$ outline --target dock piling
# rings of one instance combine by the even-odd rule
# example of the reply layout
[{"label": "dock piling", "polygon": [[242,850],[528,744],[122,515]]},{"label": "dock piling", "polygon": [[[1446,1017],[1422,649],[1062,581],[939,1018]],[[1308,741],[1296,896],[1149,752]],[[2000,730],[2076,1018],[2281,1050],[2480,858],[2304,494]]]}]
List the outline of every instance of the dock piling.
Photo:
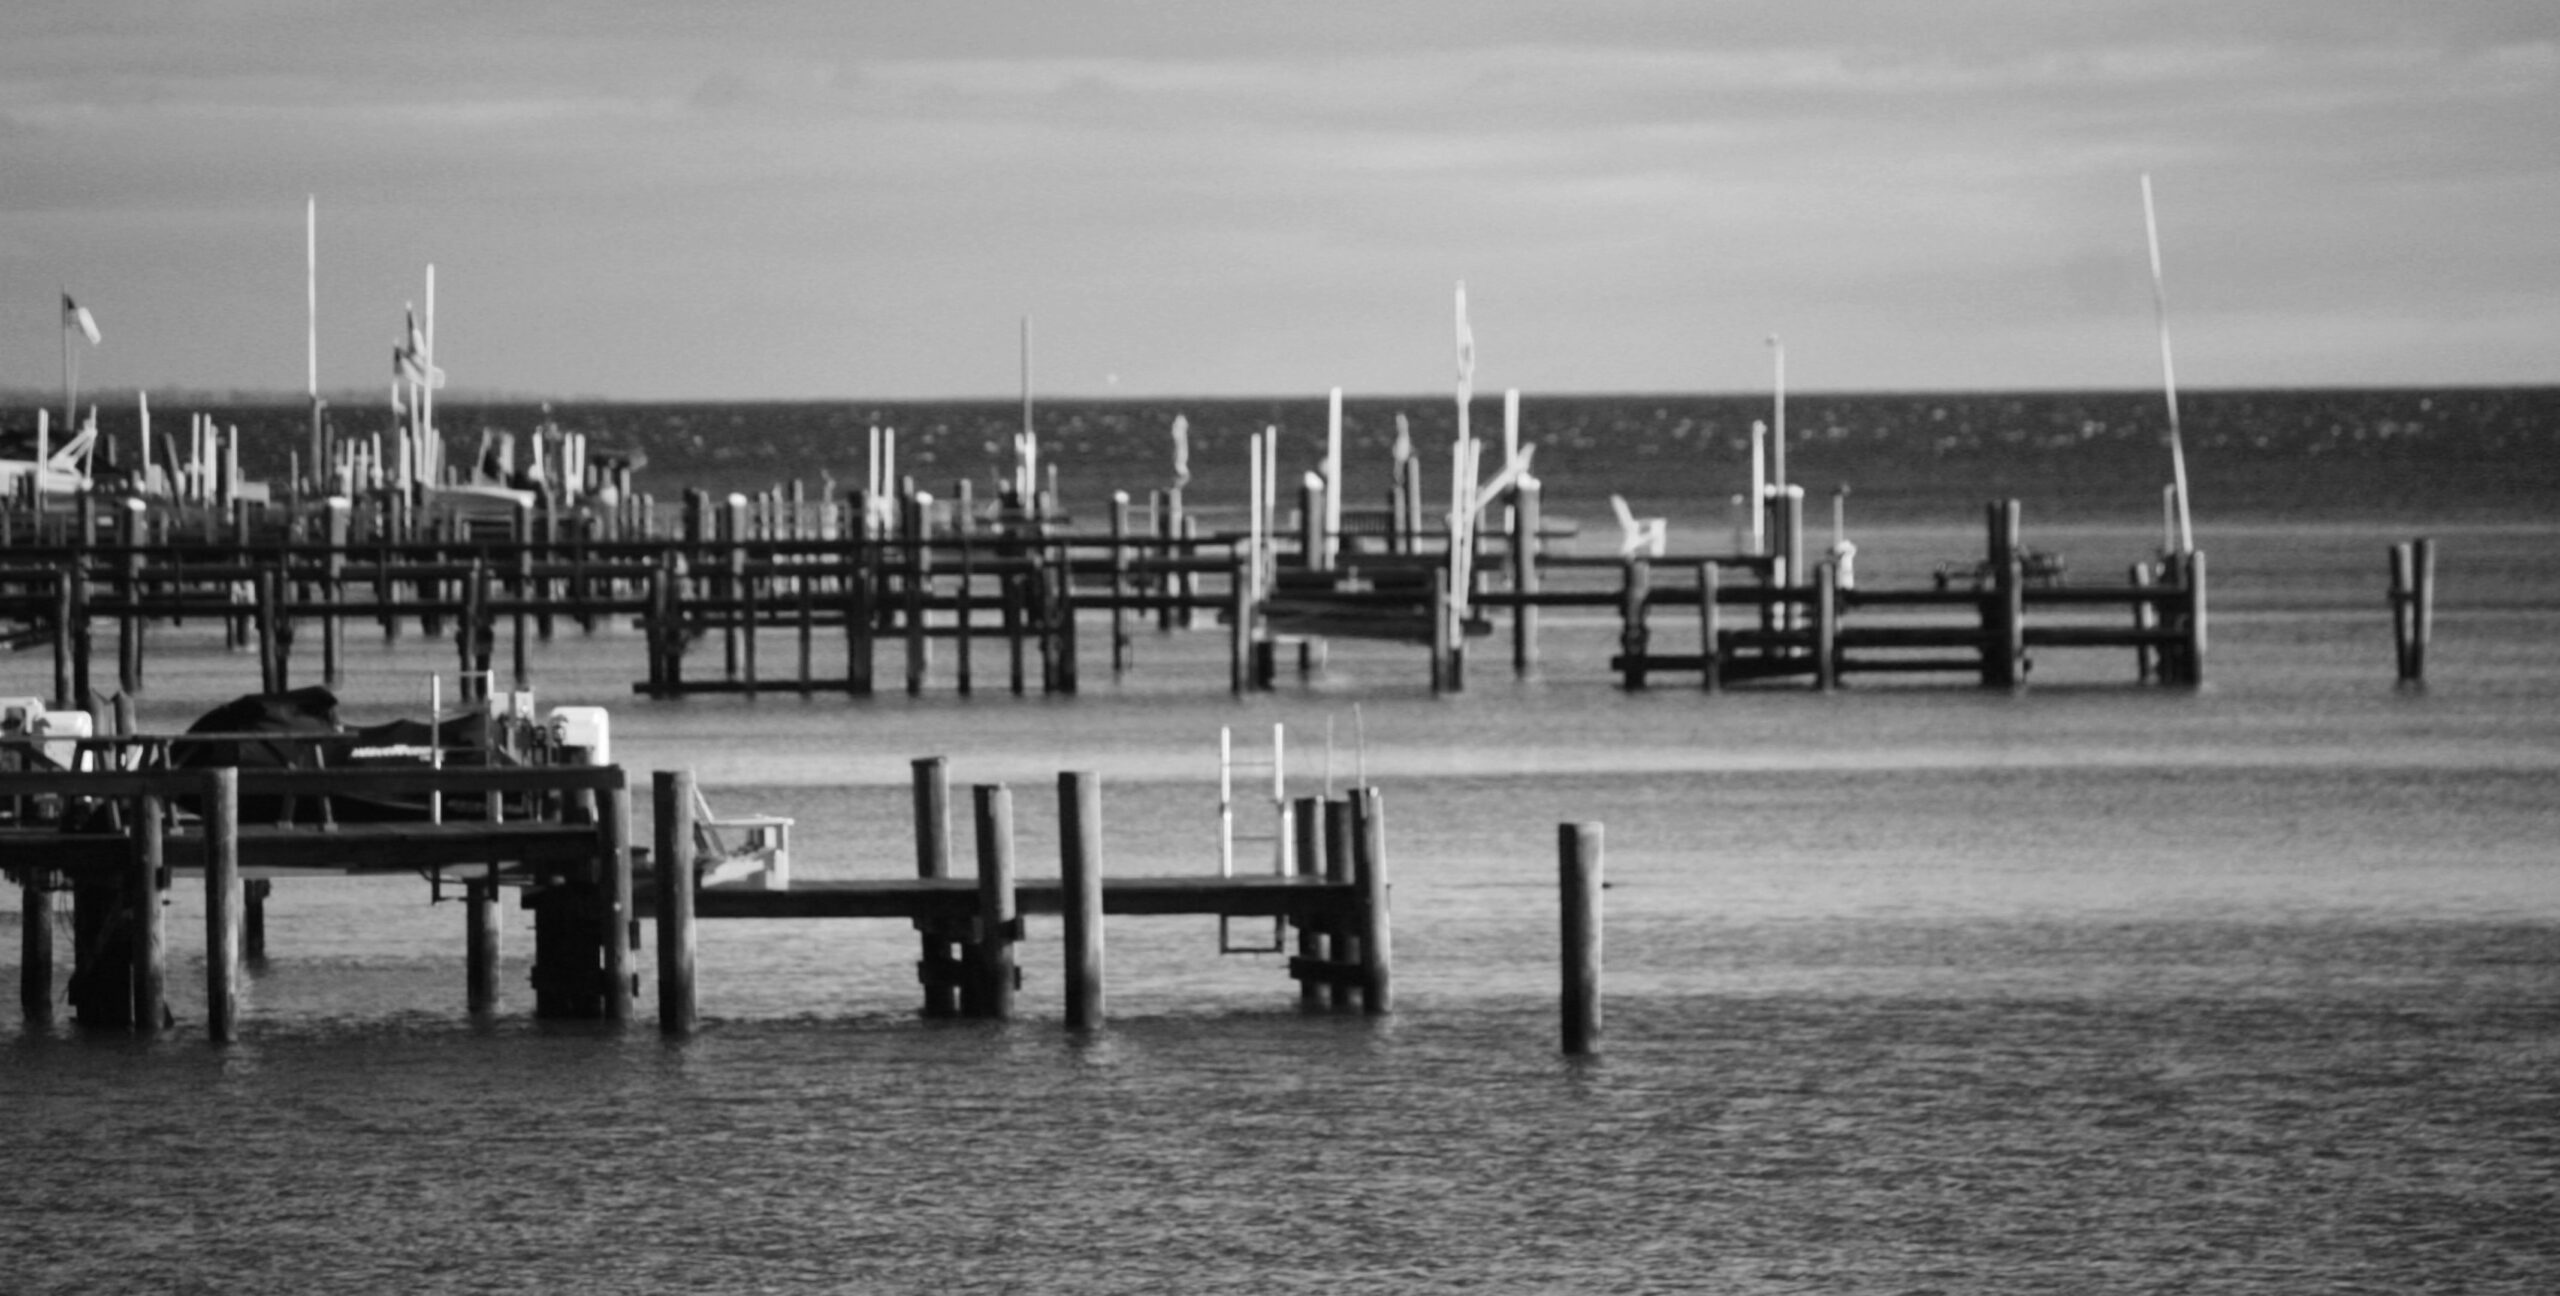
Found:
[{"label": "dock piling", "polygon": [[2425,674],[2425,660],[2431,637],[2433,616],[2434,544],[2430,537],[2395,544],[2390,551],[2390,596],[2398,680],[2402,684],[2423,684]]},{"label": "dock piling", "polygon": [[[917,878],[928,880],[952,877],[948,758],[939,756],[914,759],[912,766]],[[919,979],[924,988],[923,1014],[931,1019],[958,1015],[964,970],[947,926],[939,919],[919,918],[914,924],[920,935]]]},{"label": "dock piling", "polygon": [[241,935],[242,880],[239,869],[238,769],[227,767],[207,771],[204,780],[204,808],[207,984],[206,1029],[209,1041],[226,1044],[235,1040],[239,1007],[238,988],[242,970]]},{"label": "dock piling", "polygon": [[1066,1025],[1074,1031],[1099,1027],[1104,1015],[1104,941],[1100,780],[1094,772],[1062,772],[1059,777],[1061,866],[1064,895],[1064,970],[1066,986]]},{"label": "dock piling", "polygon": [[1352,792],[1354,840],[1354,877],[1360,893],[1359,916],[1359,953],[1364,1011],[1369,1015],[1384,1015],[1392,1012],[1392,955],[1389,904],[1390,889],[1385,858],[1383,812],[1379,788],[1364,785]]},{"label": "dock piling", "polygon": [[695,888],[690,846],[695,834],[695,776],[690,769],[653,773],[653,859],[659,1017],[662,1034],[681,1037],[693,1033],[697,1024]]},{"label": "dock piling", "polygon": [[1018,980],[1014,943],[1020,936],[1016,906],[1012,802],[1007,785],[984,784],[973,787],[978,867],[977,966],[979,977],[976,1015],[998,1021],[1010,1019]]},{"label": "dock piling", "polygon": [[1597,1052],[1602,1026],[1602,955],[1603,825],[1596,821],[1560,825],[1559,837],[1562,946],[1562,1044],[1565,1054],[1579,1056]]},{"label": "dock piling", "polygon": [[156,1032],[166,1019],[166,922],[161,903],[161,880],[166,862],[165,800],[157,795],[138,797],[136,829],[138,842],[126,883],[127,900],[133,920],[132,961],[133,1027],[144,1034]]}]

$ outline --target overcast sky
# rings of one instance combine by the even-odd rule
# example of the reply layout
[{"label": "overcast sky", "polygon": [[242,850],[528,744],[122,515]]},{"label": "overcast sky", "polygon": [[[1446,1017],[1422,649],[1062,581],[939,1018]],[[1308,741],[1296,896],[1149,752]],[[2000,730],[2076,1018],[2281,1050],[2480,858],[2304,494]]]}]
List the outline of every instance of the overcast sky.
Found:
[{"label": "overcast sky", "polygon": [[1484,390],[1763,391],[1780,334],[1793,389],[2152,387],[2160,375],[2139,176],[2154,176],[2179,377],[2183,386],[2560,382],[2560,5],[2549,0],[1815,3],[888,3],[43,3],[0,11],[0,387],[60,383],[59,291],[91,308],[106,340],[81,356],[83,385],[300,388],[304,380],[304,202],[318,200],[321,385],[386,388],[402,312],[436,266],[438,359],[458,386],[637,399],[1006,396],[1017,391],[1020,320],[1033,318],[1035,390],[1053,396],[1430,392],[1454,381],[1452,287],[1466,281]]}]

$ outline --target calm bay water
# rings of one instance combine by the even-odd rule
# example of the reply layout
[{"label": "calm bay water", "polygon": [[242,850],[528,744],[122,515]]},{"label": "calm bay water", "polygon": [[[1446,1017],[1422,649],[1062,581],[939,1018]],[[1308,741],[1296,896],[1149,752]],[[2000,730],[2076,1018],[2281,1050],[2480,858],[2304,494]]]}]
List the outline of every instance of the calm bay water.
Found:
[{"label": "calm bay water", "polygon": [[[957,780],[1012,786],[1026,872],[1054,872],[1056,772],[1101,771],[1110,869],[1135,873],[1213,869],[1216,730],[1288,725],[1293,791],[1364,775],[1385,789],[1400,1007],[1391,1020],[1302,1016],[1275,958],[1219,954],[1208,919],[1116,919],[1109,933],[1110,1026],[1083,1040],[1062,1029],[1055,922],[1033,919],[1021,1021],[1002,1027],[917,1020],[913,934],[888,923],[709,924],[701,957],[707,1030],[691,1041],[529,1021],[529,927],[510,915],[505,1014],[478,1026],[462,1017],[461,914],[412,880],[312,881],[279,887],[240,1046],[201,1039],[200,896],[175,893],[177,1033],[148,1043],[0,1029],[12,1290],[1673,1291],[2549,1291],[2560,1270],[2560,734],[2560,515],[2547,422],[2422,423],[2388,402],[2319,426],[2309,397],[2257,411],[2285,431],[2244,465],[2192,441],[2201,537],[2216,574],[2212,684],[2198,692],[2134,689],[2114,656],[2047,655],[2019,696],[1934,684],[1700,695],[1679,679],[1628,695],[1601,671],[1613,621],[1552,617],[1541,677],[1515,681],[1497,647],[1479,647],[1464,697],[1430,698],[1415,650],[1337,643],[1323,675],[1243,701],[1226,695],[1223,632],[1139,637],[1137,670],[1072,698],[629,698],[640,656],[627,631],[555,644],[535,665],[542,703],[606,703],[627,768],[695,768],[721,811],[792,814],[802,875],[898,875],[908,863],[907,761],[948,754]],[[1590,402],[1538,452],[1556,496],[1595,519],[1615,489],[1673,516],[1678,548],[1722,528],[1704,410],[1679,437],[1642,401]],[[2132,430],[2033,451],[2030,541],[2105,573],[2157,543],[2155,445]],[[1978,503],[2003,492],[1902,446],[1863,464],[1837,439],[1864,580],[1905,583],[1979,547]],[[1609,1006],[1601,1057],[1557,1056],[1554,832],[1575,819],[1607,825]],[[2441,540],[2445,606],[2425,691],[2393,688],[2381,548],[2421,532]],[[348,718],[413,714],[449,646],[355,642]],[[253,664],[199,643],[158,658],[145,724],[172,728],[254,676]],[[2105,397],[2027,399],[2033,427],[2139,426]],[[1138,466],[1162,447],[1153,409],[1083,457]],[[1701,450],[1695,485],[1608,440],[1633,409],[1657,458]],[[2412,484],[2408,444],[2459,467]],[[1948,419],[1995,429],[2006,407],[1977,402]],[[659,490],[687,483],[670,451],[651,450]],[[2348,486],[2286,501],[2284,481]]]}]

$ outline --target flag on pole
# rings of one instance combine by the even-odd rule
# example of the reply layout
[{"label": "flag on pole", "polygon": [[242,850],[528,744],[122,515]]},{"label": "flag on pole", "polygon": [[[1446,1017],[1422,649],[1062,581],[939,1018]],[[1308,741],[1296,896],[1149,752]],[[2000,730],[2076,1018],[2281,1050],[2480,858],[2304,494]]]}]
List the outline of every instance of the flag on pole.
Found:
[{"label": "flag on pole", "polygon": [[79,306],[66,292],[62,298],[63,322],[66,329],[77,331],[93,346],[102,342],[102,334],[91,312],[86,308]]},{"label": "flag on pole", "polygon": [[1187,417],[1178,414],[1173,422],[1171,430],[1174,453],[1173,466],[1176,480],[1175,487],[1179,489],[1186,485],[1190,478],[1188,459]]}]

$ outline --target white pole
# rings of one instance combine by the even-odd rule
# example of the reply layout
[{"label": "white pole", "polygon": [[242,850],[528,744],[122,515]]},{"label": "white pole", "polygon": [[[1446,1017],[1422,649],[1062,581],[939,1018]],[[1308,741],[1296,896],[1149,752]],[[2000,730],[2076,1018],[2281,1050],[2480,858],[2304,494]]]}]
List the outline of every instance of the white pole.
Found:
[{"label": "white pole", "polygon": [[2164,276],[2150,174],[2145,172],[2141,178],[2149,256],[2158,326],[2165,396],[2167,407],[2178,530],[2178,552],[2191,553],[2194,548],[2174,370],[2166,309]]},{"label": "white pole", "polygon": [[1519,455],[1519,389],[1506,389],[1504,400],[1504,450],[1503,466],[1506,471],[1518,462]]},{"label": "white pole", "polygon": [[1751,435],[1751,490],[1749,502],[1751,553],[1757,556],[1765,552],[1765,505],[1768,495],[1765,460],[1765,443],[1768,429],[1765,421],[1753,420]]},{"label": "white pole", "polygon": [[1020,347],[1022,418],[1022,434],[1016,473],[1016,490],[1025,509],[1032,509],[1035,503],[1037,486],[1036,465],[1037,448],[1034,427],[1032,387],[1032,318],[1026,313],[1021,320]]},{"label": "white pole", "polygon": [[150,493],[151,465],[151,435],[149,406],[146,392],[137,391],[140,453],[138,463],[138,479],[144,493]]},{"label": "white pole", "polygon": [[425,269],[424,318],[421,395],[420,401],[421,427],[418,443],[421,484],[431,487],[442,478],[441,443],[436,433],[433,416],[435,377],[437,372],[435,337],[435,268],[431,262]]},{"label": "white pole", "polygon": [[1774,417],[1771,468],[1772,484],[1775,491],[1783,493],[1787,485],[1786,458],[1786,405],[1785,350],[1782,340],[1773,333],[1767,340],[1774,353]]},{"label": "white pole", "polygon": [[306,198],[306,294],[307,316],[307,393],[312,399],[317,399],[317,309],[316,194]]},{"label": "white pole", "polygon": [[1328,567],[1339,554],[1342,498],[1342,388],[1335,387],[1330,390],[1328,405],[1328,436],[1324,475],[1326,486],[1324,533],[1324,545]]}]

